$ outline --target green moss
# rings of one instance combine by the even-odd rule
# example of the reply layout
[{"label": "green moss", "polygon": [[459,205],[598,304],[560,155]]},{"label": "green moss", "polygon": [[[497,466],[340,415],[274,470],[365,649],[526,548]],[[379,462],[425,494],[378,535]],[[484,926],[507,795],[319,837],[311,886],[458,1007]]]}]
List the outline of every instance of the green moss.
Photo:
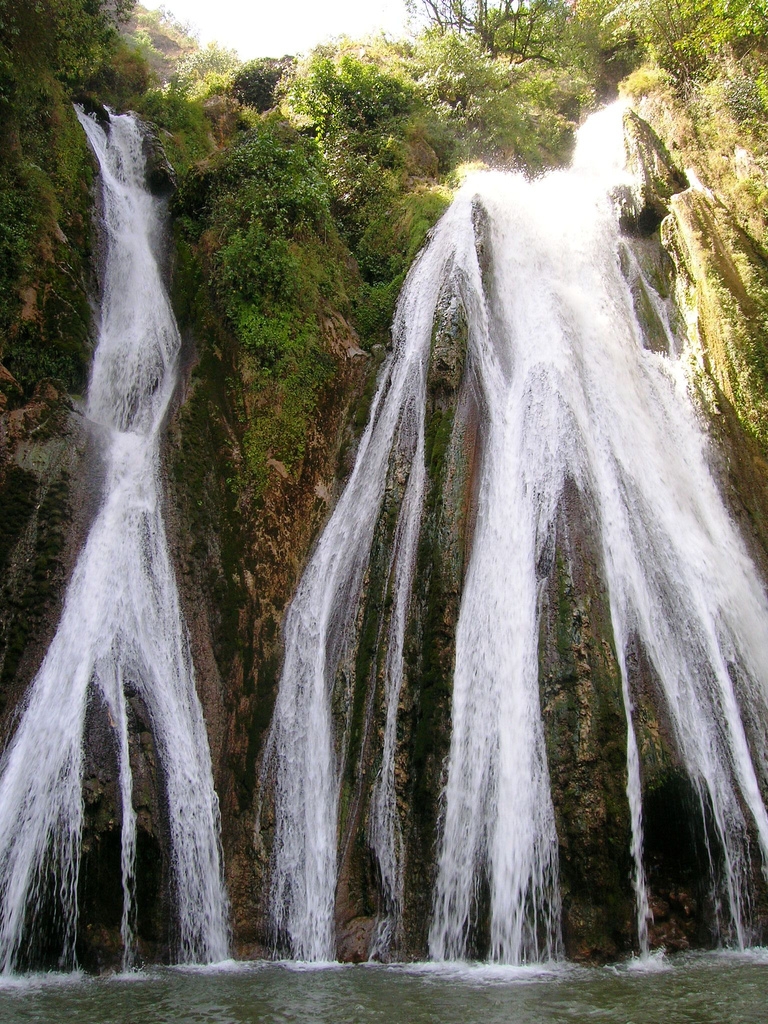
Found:
[{"label": "green moss", "polygon": [[673,217],[664,223],[662,237],[676,264],[678,275],[678,301],[689,314],[687,320],[696,322],[692,340],[702,351],[704,368],[734,408],[745,430],[758,439],[764,450],[768,450],[768,275],[768,266],[763,255],[724,207],[701,192],[690,190],[674,197],[672,204]]},{"label": "green moss", "polygon": [[259,665],[256,687],[253,692],[252,709],[247,736],[247,748],[245,758],[234,763],[236,785],[240,809],[245,810],[251,806],[256,786],[256,767],[263,744],[263,738],[270,725],[279,678],[280,659],[276,653],[262,658]]},{"label": "green moss", "polygon": [[[255,503],[264,497],[269,479],[270,459],[295,478],[301,471],[309,433],[323,393],[336,373],[336,360],[327,351],[320,318],[328,307],[342,314],[350,307],[346,289],[351,276],[344,251],[329,219],[327,185],[320,171],[317,148],[274,115],[254,124],[205,170],[195,170],[184,177],[173,205],[180,244],[186,247],[181,262],[197,261],[196,282],[202,278],[212,318],[223,313],[228,327],[242,350],[232,359],[242,383],[243,411],[242,459],[234,486],[239,492],[246,488]],[[189,310],[198,323],[201,316]]]},{"label": "green moss", "polygon": [[345,757],[344,789],[346,794],[340,820],[340,829],[343,835],[350,796],[359,788],[361,760],[365,757],[364,745],[366,740],[366,715],[369,701],[374,698],[379,685],[388,638],[387,626],[392,596],[389,569],[401,495],[400,488],[389,487],[375,530],[364,590],[364,610],[356,647],[355,664],[349,712],[349,739]]},{"label": "green moss", "polygon": [[296,474],[305,454],[308,430],[316,411],[321,390],[332,378],[335,367],[330,357],[315,343],[297,359],[286,358],[277,368],[275,373],[276,381],[266,380],[261,389],[262,406],[252,418],[243,438],[243,449],[249,484],[256,499],[262,497],[267,485],[270,459],[280,462],[287,472]]},{"label": "green moss", "polygon": [[190,170],[196,162],[208,156],[213,148],[209,124],[205,114],[202,99],[193,99],[182,89],[173,83],[165,89],[152,88],[136,99],[136,111],[163,130],[163,147],[176,173],[181,175]]},{"label": "green moss", "polygon": [[[629,947],[633,938],[629,810],[626,795],[626,727],[619,670],[612,650],[612,634],[605,597],[587,540],[576,528],[571,533],[569,550],[556,550],[540,632],[540,682],[546,747],[559,844],[560,878],[563,901],[566,950],[570,955],[612,957]],[[571,521],[576,522],[573,512],[579,503],[572,502]]]},{"label": "green moss", "polygon": [[[199,540],[191,552],[201,566],[204,575],[206,591],[215,610],[214,651],[221,671],[226,672],[241,649],[239,625],[240,610],[245,602],[244,588],[240,580],[240,539],[237,527],[236,498],[222,479],[223,467],[219,465],[216,456],[228,442],[218,415],[210,415],[218,407],[212,404],[211,388],[215,392],[217,376],[211,373],[215,357],[207,355],[198,370],[209,370],[182,410],[180,428],[180,444],[172,467],[176,486],[184,496],[186,513],[192,533]],[[214,540],[218,549],[218,560],[210,558],[207,539]],[[211,452],[211,459],[201,459],[201,452]]]},{"label": "green moss", "polygon": [[380,200],[379,209],[368,211],[372,214],[355,248],[355,253],[365,280],[372,283],[387,282],[404,274],[415,256],[421,248],[429,231],[448,207],[451,197],[450,190],[437,186],[430,186],[422,184],[398,198],[390,205]]},{"label": "green moss", "polygon": [[[240,615],[246,600],[241,561],[243,544],[236,489],[231,484],[232,467],[222,455],[233,447],[224,416],[235,418],[232,414],[234,399],[228,366],[221,351],[202,335],[198,362],[193,370],[190,393],[179,413],[177,442],[172,449],[170,467],[175,489],[180,496],[193,541],[189,551],[214,612],[212,617],[214,652],[222,674],[228,672],[236,658],[253,657],[240,632]],[[176,313],[184,333],[193,324],[215,327],[215,312],[211,306],[198,258],[184,238],[179,238],[177,246],[172,291]]]},{"label": "green moss", "polygon": [[392,280],[375,284],[362,283],[355,306],[355,320],[364,346],[369,349],[374,343],[388,344],[397,301],[404,278],[404,274],[397,274]]},{"label": "green moss", "polygon": [[417,557],[416,578],[424,595],[419,642],[410,648],[409,679],[417,694],[412,731],[413,809],[425,837],[433,836],[437,806],[439,777],[434,770],[447,750],[453,659],[452,609],[456,601],[446,580],[446,566],[438,527],[442,506],[442,493],[445,482],[446,457],[451,436],[453,411],[433,410],[426,433],[425,456],[429,471],[429,487],[427,492],[421,537]]},{"label": "green moss", "polygon": [[46,377],[59,378],[71,391],[83,390],[89,356],[91,315],[85,288],[88,275],[92,165],[85,137],[62,86],[52,78],[43,78],[38,89],[15,111],[22,144],[9,150],[0,160],[0,339],[4,336],[0,356],[29,395],[37,382]]},{"label": "green moss", "polygon": [[354,413],[353,426],[355,434],[360,435],[368,422],[371,405],[376,391],[378,380],[378,373],[385,354],[383,347],[379,347],[373,355],[369,368],[364,389]]}]

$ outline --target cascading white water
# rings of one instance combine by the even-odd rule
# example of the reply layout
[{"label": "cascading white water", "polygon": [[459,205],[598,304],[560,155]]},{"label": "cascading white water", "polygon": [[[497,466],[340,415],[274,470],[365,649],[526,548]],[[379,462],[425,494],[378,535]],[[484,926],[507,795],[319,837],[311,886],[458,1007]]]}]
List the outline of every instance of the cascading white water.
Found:
[{"label": "cascading white water", "polygon": [[123,941],[126,967],[132,960],[136,832],[128,738],[127,697],[138,693],[149,713],[163,776],[171,850],[171,884],[177,912],[177,957],[182,962],[223,960],[228,954],[228,907],[222,876],[218,801],[213,786],[210,754],[162,519],[159,450],[162,424],[176,383],[180,339],[154,252],[160,214],[158,203],[145,188],[141,129],[132,115],[111,116],[108,134],[81,111],[77,113],[101,167],[106,247],[100,329],[85,412],[103,436],[106,469],[103,500],[69,583],[59,628],[31,688],[18,728],[3,758],[0,785],[0,961],[3,971],[13,970],[44,891],[53,875],[64,926],[63,964],[74,963],[80,842],[83,821],[82,780],[85,713],[90,692],[98,692],[108,712],[117,754],[122,811]]},{"label": "cascading white water", "polygon": [[403,677],[403,652],[412,579],[414,570],[426,479],[424,460],[424,435],[422,418],[417,438],[417,444],[395,536],[393,560],[393,605],[385,664],[385,702],[386,712],[381,767],[373,790],[369,831],[370,842],[377,859],[386,913],[379,919],[371,955],[385,955],[397,937],[401,908],[402,878],[402,862],[399,827],[396,815],[395,776],[395,755],[398,707]]},{"label": "cascading white water", "polygon": [[[441,295],[452,289],[459,294],[468,316],[469,361],[485,417],[476,520],[457,627],[450,754],[429,948],[434,959],[465,958],[481,889],[488,892],[491,959],[510,963],[550,958],[561,950],[557,841],[539,700],[538,651],[541,586],[535,570],[551,541],[566,482],[573,481],[594,513],[610,605],[627,722],[627,771],[639,945],[647,950],[649,911],[644,869],[640,762],[626,659],[627,646],[637,637],[661,683],[681,760],[699,795],[713,846],[721,850],[722,936],[742,944],[747,940],[748,828],[757,833],[764,866],[768,861],[768,823],[734,688],[764,717],[768,711],[768,604],[761,582],[711,477],[706,436],[690,399],[676,338],[662,355],[646,348],[619,257],[621,241],[610,191],[625,180],[620,107],[592,117],[582,130],[573,167],[530,183],[518,175],[487,173],[471,178],[441,221],[405,284],[396,316],[394,350],[381,381],[352,476],[310,562],[287,618],[285,664],[270,739],[270,761],[276,772],[273,920],[296,956],[313,960],[332,957],[339,779],[329,700],[345,642],[350,638],[394,444],[411,452],[410,474],[398,522],[390,575],[396,583],[387,656],[383,763],[372,798],[370,833],[391,915],[378,939],[384,943],[396,925],[402,871],[394,796],[394,745],[405,627],[424,490],[423,442],[426,368],[433,320]],[[485,209],[484,270],[479,266],[473,225],[478,205]]]},{"label": "cascading white water", "polygon": [[[424,431],[425,374],[435,310],[451,249],[432,247],[411,271],[410,280],[420,282],[403,293],[396,318],[394,352],[382,375],[350,480],[313,554],[284,623],[285,661],[264,763],[275,770],[275,830],[271,900],[273,925],[277,938],[288,943],[295,958],[326,961],[335,957],[334,913],[339,779],[331,720],[331,691],[346,642],[350,639],[393,450],[408,477],[397,525],[389,575],[393,593],[392,627],[386,654],[386,695],[385,758],[374,792],[371,820],[372,841],[378,859],[390,916],[397,915],[399,880],[393,776],[396,714],[402,671],[402,649],[425,482]],[[382,922],[385,939],[396,925],[390,920]]]},{"label": "cascading white water", "polygon": [[[748,887],[745,808],[756,829],[764,864],[768,854],[768,824],[729,669],[764,715],[768,690],[768,603],[756,573],[709,471],[706,438],[690,402],[680,362],[646,349],[617,256],[619,237],[609,191],[621,178],[621,162],[614,157],[621,140],[620,108],[612,108],[594,117],[582,137],[573,168],[530,184],[514,177],[492,175],[471,185],[491,215],[493,282],[488,302],[490,335],[475,326],[476,358],[492,412],[475,539],[458,628],[452,739],[431,951],[437,957],[464,955],[469,912],[479,869],[488,872],[491,890],[491,956],[515,961],[540,952],[534,931],[547,902],[539,895],[554,882],[555,839],[541,737],[536,670],[538,626],[535,565],[549,533],[566,477],[575,482],[597,515],[628,722],[628,782],[640,943],[647,943],[648,904],[643,872],[640,770],[624,653],[633,634],[639,637],[661,682],[683,761],[711,818],[716,839],[723,852],[728,928],[738,943],[744,943],[744,895]],[[556,899],[548,902],[551,923],[556,919]]]}]

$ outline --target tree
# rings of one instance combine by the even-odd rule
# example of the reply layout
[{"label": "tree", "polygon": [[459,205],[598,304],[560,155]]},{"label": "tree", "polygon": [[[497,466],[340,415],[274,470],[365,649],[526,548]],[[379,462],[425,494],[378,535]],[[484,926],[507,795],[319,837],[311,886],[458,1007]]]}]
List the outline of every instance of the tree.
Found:
[{"label": "tree", "polygon": [[235,50],[224,47],[214,41],[208,43],[206,47],[194,50],[178,61],[174,78],[177,84],[182,90],[194,94],[204,94],[211,89],[228,88],[231,84],[234,74],[242,64]]},{"label": "tree", "polygon": [[232,94],[242,103],[253,107],[262,113],[275,106],[277,88],[280,82],[295,66],[295,58],[287,56],[278,59],[272,58],[260,58],[247,62],[236,72],[232,84]]},{"label": "tree", "polygon": [[414,101],[413,86],[405,78],[391,74],[373,62],[345,53],[336,59],[319,48],[311,57],[293,83],[291,93],[291,104],[296,112],[309,118],[315,124],[319,137],[326,138],[340,132],[373,133],[380,134],[384,125],[405,115],[412,109]]},{"label": "tree", "polygon": [[576,63],[594,83],[599,96],[609,97],[615,94],[618,83],[630,73],[643,60],[644,48],[635,28],[626,16],[617,11],[616,0],[575,0],[570,27],[570,47]]},{"label": "tree", "polygon": [[116,41],[118,24],[126,20],[134,6],[136,0],[0,0],[0,67],[18,82],[29,76],[36,78],[41,71],[49,71],[67,86],[77,87],[102,64]]},{"label": "tree", "polygon": [[[420,0],[421,7],[430,25],[442,34],[451,33],[475,36],[487,52],[494,56],[507,56],[518,64],[532,59],[554,64],[571,10],[565,0]],[[416,8],[416,0],[410,0],[412,8]]]},{"label": "tree", "polygon": [[768,31],[768,0],[623,0],[614,7],[610,17],[628,19],[660,65],[681,81],[691,80],[705,74],[726,45],[741,53],[764,42]]}]

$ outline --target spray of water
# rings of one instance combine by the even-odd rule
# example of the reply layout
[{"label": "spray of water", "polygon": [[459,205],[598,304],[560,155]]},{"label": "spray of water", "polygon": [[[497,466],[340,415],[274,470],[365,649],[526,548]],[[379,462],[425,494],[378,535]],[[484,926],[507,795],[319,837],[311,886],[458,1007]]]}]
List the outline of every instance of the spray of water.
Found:
[{"label": "spray of water", "polygon": [[210,754],[162,520],[159,448],[162,423],[176,382],[179,336],[154,252],[160,209],[145,187],[141,130],[132,116],[111,116],[108,134],[81,112],[77,113],[101,167],[106,248],[100,330],[85,413],[103,437],[106,471],[103,500],[69,584],[59,628],[31,688],[16,732],[3,758],[0,780],[0,964],[5,973],[14,969],[53,878],[63,930],[62,964],[73,964],[77,924],[77,890],[82,823],[83,735],[88,694],[99,693],[108,713],[117,755],[122,812],[123,939],[125,966],[130,966],[134,953],[136,819],[132,804],[132,779],[129,759],[127,697],[138,693],[148,710],[164,778],[171,846],[173,891],[177,909],[177,957],[182,961],[211,961],[225,959],[228,949],[228,910],[220,862],[218,802],[213,788]]}]

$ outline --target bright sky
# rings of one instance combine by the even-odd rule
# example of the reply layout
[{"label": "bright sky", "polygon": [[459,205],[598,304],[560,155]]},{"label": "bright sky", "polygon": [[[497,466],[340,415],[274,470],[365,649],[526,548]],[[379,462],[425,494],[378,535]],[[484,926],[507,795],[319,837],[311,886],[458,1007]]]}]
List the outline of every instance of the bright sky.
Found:
[{"label": "bright sky", "polygon": [[343,34],[356,37],[381,30],[396,37],[406,34],[408,17],[404,0],[254,0],[147,0],[141,0],[145,7],[154,9],[164,5],[180,22],[188,22],[198,30],[202,45],[214,39],[224,46],[235,49],[244,61],[259,56],[278,56],[303,53],[326,39]]}]

